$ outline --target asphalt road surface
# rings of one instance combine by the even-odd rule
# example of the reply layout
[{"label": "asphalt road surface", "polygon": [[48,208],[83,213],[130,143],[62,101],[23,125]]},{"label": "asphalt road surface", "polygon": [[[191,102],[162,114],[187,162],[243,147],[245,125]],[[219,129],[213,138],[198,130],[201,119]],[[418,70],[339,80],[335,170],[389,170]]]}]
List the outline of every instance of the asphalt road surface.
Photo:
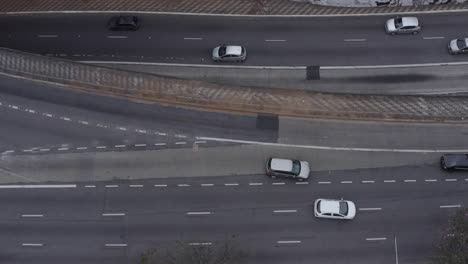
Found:
[{"label": "asphalt road surface", "polygon": [[116,61],[131,61],[198,64],[213,64],[211,60],[211,49],[221,44],[245,45],[249,57],[245,65],[289,66],[322,65],[320,66],[404,64],[465,61],[464,56],[453,56],[448,54],[447,45],[452,38],[464,37],[466,17],[465,12],[455,13],[418,15],[423,31],[418,35],[386,35],[384,31],[384,23],[390,16],[291,18],[260,18],[217,16],[145,15],[139,15],[143,26],[136,32],[113,32],[108,30],[106,26],[111,14],[57,14],[35,15],[9,15],[0,17],[0,23],[5,26],[0,29],[1,36],[0,46],[36,53],[77,60]]}]

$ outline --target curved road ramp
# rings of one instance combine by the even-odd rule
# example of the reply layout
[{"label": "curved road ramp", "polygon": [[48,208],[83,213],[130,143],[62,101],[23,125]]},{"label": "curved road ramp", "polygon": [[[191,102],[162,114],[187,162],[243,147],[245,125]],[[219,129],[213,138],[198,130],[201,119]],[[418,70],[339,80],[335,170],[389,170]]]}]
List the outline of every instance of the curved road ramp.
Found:
[{"label": "curved road ramp", "polygon": [[[64,89],[70,89],[131,99],[152,103],[161,103],[212,111],[232,111],[240,113],[292,116],[312,118],[410,121],[466,122],[468,115],[468,96],[398,96],[327,94],[300,90],[239,87],[166,77],[157,75],[114,69],[53,58],[6,49],[0,49],[0,71],[5,74],[22,77],[31,80],[50,83]],[[37,90],[30,91],[32,93],[41,93]],[[8,89],[2,86],[2,90]]]}]

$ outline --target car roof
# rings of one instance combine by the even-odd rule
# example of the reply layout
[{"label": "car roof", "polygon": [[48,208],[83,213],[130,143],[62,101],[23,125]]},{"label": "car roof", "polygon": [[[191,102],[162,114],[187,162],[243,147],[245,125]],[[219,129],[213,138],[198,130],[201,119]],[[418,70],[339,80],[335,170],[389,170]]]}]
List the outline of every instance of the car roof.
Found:
[{"label": "car roof", "polygon": [[242,53],[242,47],[240,46],[226,46],[226,54],[229,55],[241,55]]},{"label": "car roof", "polygon": [[270,166],[272,170],[285,171],[292,171],[293,165],[293,164],[292,160],[287,159],[273,158],[272,158]]},{"label": "car roof", "polygon": [[445,154],[444,157],[446,164],[461,165],[468,166],[468,154]]},{"label": "car roof", "polygon": [[340,202],[342,201],[338,200],[322,199],[321,198],[320,206],[320,210],[322,214],[325,213],[330,213],[339,214],[340,206]]},{"label": "car roof", "polygon": [[419,22],[417,18],[415,17],[402,17],[402,22],[403,26],[419,26]]}]

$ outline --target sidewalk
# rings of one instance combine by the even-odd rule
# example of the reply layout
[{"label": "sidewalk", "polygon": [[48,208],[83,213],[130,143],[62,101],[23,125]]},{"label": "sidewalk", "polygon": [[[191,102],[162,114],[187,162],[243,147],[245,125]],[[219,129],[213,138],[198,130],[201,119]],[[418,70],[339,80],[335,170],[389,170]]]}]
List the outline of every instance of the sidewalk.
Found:
[{"label": "sidewalk", "polygon": [[[315,3],[330,4],[343,3],[343,5],[363,5],[367,6],[379,3],[380,7],[347,7],[325,6],[318,5],[307,2],[300,2],[289,0],[135,0],[131,1],[125,0],[100,0],[96,1],[82,0],[2,0],[0,4],[0,12],[53,11],[132,11],[196,13],[227,14],[252,15],[353,15],[379,13],[396,13],[430,11],[457,10],[468,9],[468,3],[458,3],[454,1],[446,4],[438,0],[337,0],[333,2],[330,0],[309,0]],[[397,6],[415,2],[416,6],[399,6]],[[426,5],[429,1],[437,1],[436,4]]]}]

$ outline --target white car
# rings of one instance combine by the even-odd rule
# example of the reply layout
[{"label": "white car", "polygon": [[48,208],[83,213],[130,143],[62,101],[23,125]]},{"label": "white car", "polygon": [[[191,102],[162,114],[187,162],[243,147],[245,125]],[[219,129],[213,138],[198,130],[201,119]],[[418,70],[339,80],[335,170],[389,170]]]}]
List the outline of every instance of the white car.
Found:
[{"label": "white car", "polygon": [[277,158],[268,158],[266,165],[266,175],[273,178],[277,177],[292,178],[301,181],[308,179],[310,173],[310,169],[308,161],[303,161],[287,159]]},{"label": "white car", "polygon": [[350,220],[354,218],[356,214],[356,207],[353,202],[341,199],[340,200],[332,199],[324,199],[320,198],[320,199],[315,200],[314,207],[314,212],[315,216],[319,218],[342,219]]},{"label": "white car", "polygon": [[229,45],[223,45],[217,47],[213,49],[212,53],[212,57],[213,61],[218,62],[224,61],[228,62],[231,61],[240,62],[244,62],[246,59],[246,50],[245,48],[241,46]]},{"label": "white car", "polygon": [[468,38],[464,38],[460,39],[454,39],[450,41],[448,45],[448,49],[449,53],[453,54],[457,54],[468,53]]},{"label": "white car", "polygon": [[421,27],[419,23],[418,18],[414,17],[395,17],[397,18],[393,18],[386,21],[385,26],[386,33],[391,35],[398,34],[406,34],[410,33],[413,34],[417,34],[421,31]]}]

